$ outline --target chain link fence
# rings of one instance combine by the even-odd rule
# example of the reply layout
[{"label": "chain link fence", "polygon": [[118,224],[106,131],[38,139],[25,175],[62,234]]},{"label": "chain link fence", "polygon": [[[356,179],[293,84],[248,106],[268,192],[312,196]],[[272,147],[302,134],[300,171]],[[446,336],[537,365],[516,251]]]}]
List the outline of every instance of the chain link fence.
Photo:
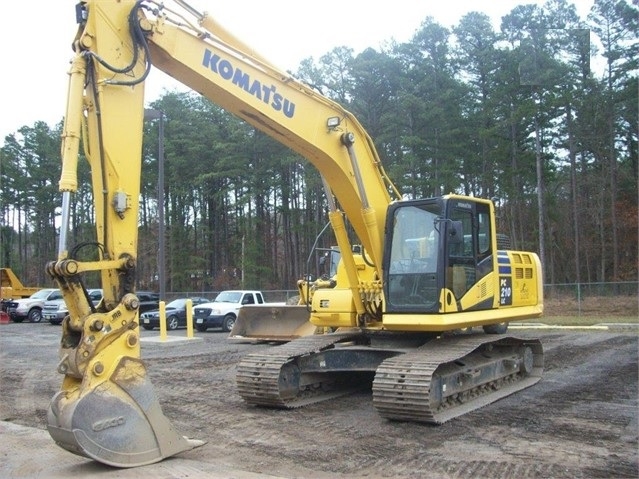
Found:
[{"label": "chain link fence", "polygon": [[551,284],[544,286],[544,292],[545,314],[555,316],[619,316],[636,317],[639,313],[639,282],[603,282],[597,283]]}]

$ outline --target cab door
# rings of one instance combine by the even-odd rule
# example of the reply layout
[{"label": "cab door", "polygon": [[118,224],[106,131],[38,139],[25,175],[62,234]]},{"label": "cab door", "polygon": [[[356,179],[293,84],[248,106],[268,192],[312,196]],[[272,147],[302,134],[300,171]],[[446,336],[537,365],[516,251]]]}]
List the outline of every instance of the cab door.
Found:
[{"label": "cab door", "polygon": [[486,287],[477,288],[479,282],[492,271],[494,267],[492,245],[492,237],[494,229],[490,207],[487,203],[455,198],[450,200],[447,205],[447,216],[449,225],[454,225],[459,231],[446,235],[447,241],[445,248],[445,284],[449,294],[445,299],[444,303],[446,312],[468,310],[489,309],[493,306],[492,296]]}]

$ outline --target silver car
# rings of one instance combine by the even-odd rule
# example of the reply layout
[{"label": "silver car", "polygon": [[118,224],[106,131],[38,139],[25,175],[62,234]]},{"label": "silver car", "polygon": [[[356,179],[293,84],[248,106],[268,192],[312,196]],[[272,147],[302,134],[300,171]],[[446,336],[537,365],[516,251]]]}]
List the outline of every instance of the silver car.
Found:
[{"label": "silver car", "polygon": [[[58,298],[58,299],[46,301],[42,309],[42,314],[43,318],[53,324],[59,325],[68,314],[68,309],[63,298]],[[89,297],[95,307],[97,306],[102,299],[103,295],[103,289],[89,289],[88,291]]]}]

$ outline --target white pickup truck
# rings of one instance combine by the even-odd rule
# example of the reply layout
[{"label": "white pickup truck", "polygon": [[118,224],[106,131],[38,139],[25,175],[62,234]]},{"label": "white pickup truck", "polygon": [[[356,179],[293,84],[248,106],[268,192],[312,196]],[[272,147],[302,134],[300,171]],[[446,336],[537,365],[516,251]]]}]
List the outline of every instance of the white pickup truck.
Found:
[{"label": "white pickup truck", "polygon": [[62,294],[58,288],[46,288],[38,291],[26,298],[15,299],[5,302],[7,312],[13,321],[17,323],[21,323],[26,319],[33,323],[37,323],[41,321],[43,317],[42,312],[43,307],[46,301],[62,299]]},{"label": "white pickup truck", "polygon": [[220,328],[226,332],[230,332],[234,325],[241,307],[245,305],[267,305],[280,306],[286,303],[266,303],[262,292],[251,290],[228,290],[220,292],[213,302],[200,304],[195,307],[193,311],[193,319],[195,328],[202,333],[209,328]]}]

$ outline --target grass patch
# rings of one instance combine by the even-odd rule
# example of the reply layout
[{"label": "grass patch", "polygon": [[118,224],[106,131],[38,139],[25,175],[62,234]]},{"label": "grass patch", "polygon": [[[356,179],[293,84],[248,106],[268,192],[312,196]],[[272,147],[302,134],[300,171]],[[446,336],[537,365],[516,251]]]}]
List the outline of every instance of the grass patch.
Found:
[{"label": "grass patch", "polygon": [[608,316],[604,315],[600,316],[553,316],[546,315],[536,320],[531,320],[531,322],[539,322],[550,325],[581,326],[590,326],[605,323],[622,323],[635,324],[639,325],[639,318],[636,316]]}]

